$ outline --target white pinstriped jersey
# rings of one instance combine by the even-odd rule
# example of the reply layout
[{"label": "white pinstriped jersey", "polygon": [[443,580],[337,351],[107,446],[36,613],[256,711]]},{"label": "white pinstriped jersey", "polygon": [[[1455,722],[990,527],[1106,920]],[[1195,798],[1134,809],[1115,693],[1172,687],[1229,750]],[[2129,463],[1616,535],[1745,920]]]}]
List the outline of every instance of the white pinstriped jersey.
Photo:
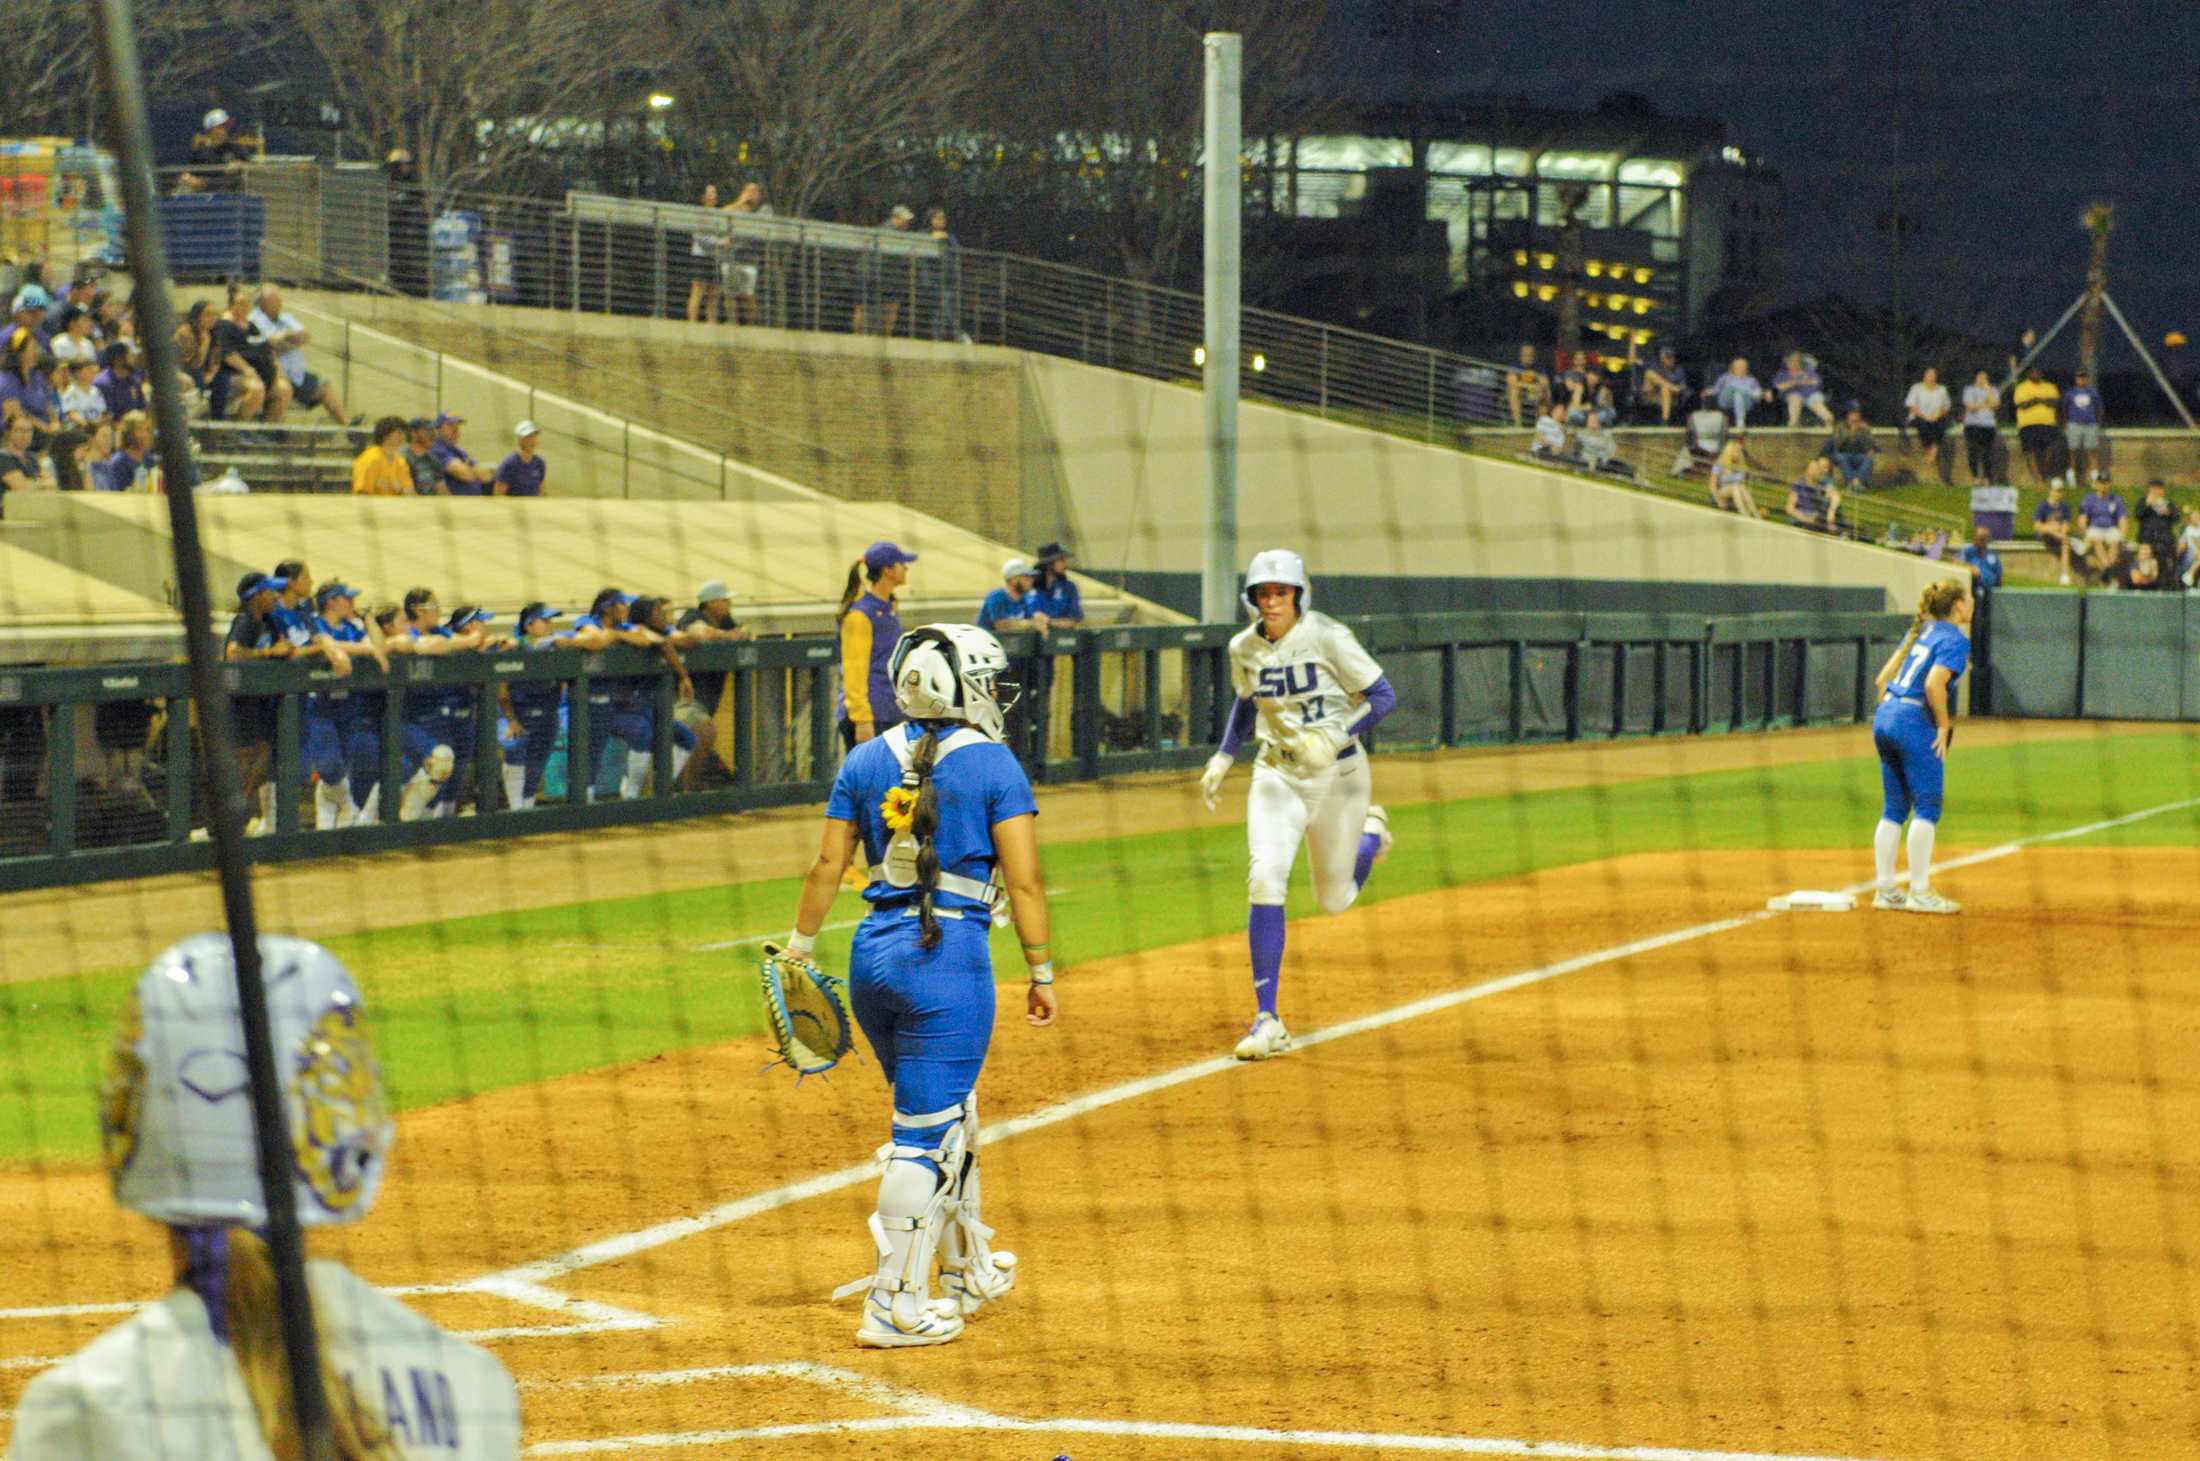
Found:
[{"label": "white pinstriped jersey", "polygon": [[1306,612],[1280,642],[1268,642],[1257,623],[1238,633],[1228,645],[1234,693],[1254,701],[1259,713],[1255,730],[1265,749],[1277,744],[1279,730],[1332,726],[1342,738],[1349,738],[1348,725],[1364,692],[1382,677],[1382,669],[1346,626],[1318,612]]},{"label": "white pinstriped jersey", "polygon": [[[16,1410],[7,1461],[271,1461],[234,1355],[214,1336],[205,1305],[195,1292],[180,1287],[33,1380]],[[520,1420],[516,1387],[500,1361],[475,1345],[456,1339],[338,1265],[318,1260],[308,1265],[309,1283],[329,1365],[386,1425],[406,1461],[513,1461],[520,1453]]]}]

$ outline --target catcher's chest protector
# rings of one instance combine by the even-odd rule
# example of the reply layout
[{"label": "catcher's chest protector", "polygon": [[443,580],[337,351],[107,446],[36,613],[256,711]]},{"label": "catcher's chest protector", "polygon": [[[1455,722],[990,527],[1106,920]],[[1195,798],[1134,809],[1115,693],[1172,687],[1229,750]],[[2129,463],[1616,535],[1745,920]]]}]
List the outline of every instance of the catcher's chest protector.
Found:
[{"label": "catcher's chest protector", "polygon": [[[917,887],[916,861],[918,853],[918,840],[912,830],[893,831],[889,828],[889,840],[879,866],[886,881],[893,887],[905,889]],[[938,738],[939,742],[934,754],[933,777],[937,777],[939,769],[954,752],[968,745],[984,743],[990,739],[977,729],[965,727]],[[914,791],[914,779],[911,774],[914,746],[911,740],[899,734],[889,734],[889,745],[903,772],[903,785]]]}]

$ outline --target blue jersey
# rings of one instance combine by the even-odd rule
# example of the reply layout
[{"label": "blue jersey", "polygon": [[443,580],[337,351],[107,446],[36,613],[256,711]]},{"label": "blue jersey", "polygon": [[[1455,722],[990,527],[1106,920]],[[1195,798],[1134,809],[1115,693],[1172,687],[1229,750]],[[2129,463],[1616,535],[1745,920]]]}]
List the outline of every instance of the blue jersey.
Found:
[{"label": "blue jersey", "polygon": [[1064,574],[1050,585],[1042,584],[1036,587],[1026,600],[1031,606],[1030,612],[1043,612],[1052,620],[1083,620],[1080,589],[1068,575]]},{"label": "blue jersey", "polygon": [[1017,599],[1003,587],[992,590],[982,602],[976,620],[978,627],[991,631],[997,623],[1030,619],[1037,610],[1037,593],[1028,593],[1021,599]]},{"label": "blue jersey", "polygon": [[[564,684],[556,680],[515,680],[507,682],[507,690],[516,711],[526,718],[556,710],[563,696]],[[569,647],[574,639],[573,631],[558,631],[540,640],[528,642],[524,647],[529,650],[546,650]]]},{"label": "blue jersey", "polygon": [[[1029,780],[1011,752],[998,742],[984,740],[963,745],[939,761],[935,774],[940,816],[935,842],[940,872],[983,882],[990,881],[996,861],[991,827],[1004,820],[1037,812]],[[884,803],[888,793],[901,785],[901,767],[889,738],[911,745],[926,731],[922,724],[904,722],[855,747],[844,761],[831,792],[826,816],[856,824],[868,866],[880,868],[893,835],[885,824]],[[884,877],[875,875],[862,896],[876,907],[894,906],[915,900],[916,889],[896,886]],[[935,906],[943,908],[983,908],[982,901],[942,890],[935,896]],[[961,727],[951,723],[933,723],[942,737]]]},{"label": "blue jersey", "polygon": [[1955,625],[1942,621],[1932,621],[1916,639],[1884,694],[1887,702],[1898,701],[1924,707],[1926,680],[1935,665],[1949,669],[1951,686],[1967,669],[1971,642]]},{"label": "blue jersey", "polygon": [[[307,712],[347,720],[354,716],[367,698],[367,691],[356,695],[338,681],[308,697],[305,708]],[[364,624],[355,619],[334,625],[317,614],[305,620],[308,642],[312,635],[323,634],[346,646],[366,642],[367,634]],[[376,693],[373,697],[378,709],[382,697]]]},{"label": "blue jersey", "polygon": [[278,602],[270,611],[269,622],[276,635],[296,648],[304,648],[312,643],[321,623],[318,616],[303,607],[291,608]]}]

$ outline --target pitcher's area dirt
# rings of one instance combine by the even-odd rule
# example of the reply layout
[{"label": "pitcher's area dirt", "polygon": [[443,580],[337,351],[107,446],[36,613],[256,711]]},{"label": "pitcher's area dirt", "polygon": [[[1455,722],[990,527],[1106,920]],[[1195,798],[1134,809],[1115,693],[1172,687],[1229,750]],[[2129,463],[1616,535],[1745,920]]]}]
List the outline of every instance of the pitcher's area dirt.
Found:
[{"label": "pitcher's area dirt", "polygon": [[[2200,1224],[2191,899],[2200,852],[2036,848],[1945,877],[1960,918],[1878,913],[1755,916],[1768,894],[1866,876],[1865,853],[1646,855],[1408,898],[1292,925],[1282,1008],[1301,1034],[1638,940],[1636,950],[1245,1066],[1226,1062],[988,1146],[986,1216],[1024,1263],[1020,1288],[945,1349],[877,1354],[852,1345],[856,1309],[823,1296],[870,1266],[870,1176],[546,1280],[560,1291],[666,1319],[650,1331],[493,1341],[525,1386],[531,1442],[653,1434],[682,1444],[630,1454],[707,1457],[1251,1457],[1403,1454],[1393,1447],[1294,1444],[1306,1430],[1853,1457],[2168,1457],[2200,1454],[2193,1248]],[[461,1280],[648,1228],[864,1161],[884,1135],[888,1098],[869,1062],[795,1088],[751,1040],[482,1098],[406,1117],[392,1179],[371,1221],[324,1244],[381,1283]],[[1026,1028],[1010,985],[981,1091],[989,1124],[1225,1054],[1248,1014],[1242,938],[1226,938],[1078,968],[1056,1030]],[[54,1172],[0,1183],[0,1306],[153,1296],[167,1281],[151,1226],[117,1214],[96,1176]],[[929,1405],[1086,1423],[1075,1431],[813,1429],[829,1421],[898,1428]],[[112,1317],[0,1321],[0,1360],[72,1349]],[[560,1316],[479,1294],[414,1300],[454,1328],[556,1324]],[[1135,1432],[1144,1422],[1249,1428],[1232,1439]],[[29,1377],[0,1368],[0,1406]],[[834,1367],[761,1376],[766,1363]]]},{"label": "pitcher's area dirt", "polygon": [[[262,927],[323,939],[392,926],[797,875],[816,852],[818,808],[800,807],[649,826],[511,839],[422,851],[263,866],[254,873]],[[1382,797],[1395,805],[1629,782],[1719,771],[1767,769],[1869,754],[1869,736],[1858,726],[1382,756]],[[222,926],[218,886],[211,873],[0,895],[0,983],[127,966],[191,933]],[[1201,807],[1190,771],[1045,787],[1041,833],[1048,843],[1170,831],[1218,819]],[[2152,723],[1965,720],[1965,747],[2076,740],[2186,728]],[[1241,798],[1221,816],[1242,820]]]}]

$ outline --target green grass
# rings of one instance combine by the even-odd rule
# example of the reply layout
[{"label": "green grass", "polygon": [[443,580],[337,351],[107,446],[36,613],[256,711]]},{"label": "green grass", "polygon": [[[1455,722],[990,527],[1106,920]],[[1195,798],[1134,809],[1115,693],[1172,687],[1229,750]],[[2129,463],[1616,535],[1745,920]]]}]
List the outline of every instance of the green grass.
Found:
[{"label": "green grass", "polygon": [[[366,986],[393,1100],[404,1110],[754,1033],[762,1027],[752,978],[755,946],[710,952],[701,945],[786,929],[797,887],[792,878],[403,926],[329,941]],[[1880,799],[1877,763],[1860,728],[1857,757],[1831,762],[1400,807],[1392,813],[1398,848],[1368,888],[1369,902],[1632,853],[1678,850],[1862,848]],[[1064,844],[1048,853],[1058,947],[1069,964],[1230,933],[1243,927],[1243,827],[1220,824],[1182,832]],[[2200,795],[2200,737],[2169,733],[1966,750],[1959,733],[1946,825],[1951,844],[1975,846],[2072,827]],[[91,1094],[115,1015],[136,969],[0,986],[0,1162],[88,1159],[97,1149]],[[2083,839],[2103,846],[2200,844],[2200,811],[2187,809]],[[819,941],[826,966],[844,968],[851,931],[842,927]],[[1011,933],[996,933],[996,968],[1021,969]],[[1302,861],[1291,912],[1312,912]],[[853,895],[843,895],[830,918],[837,925],[858,916]]]}]

